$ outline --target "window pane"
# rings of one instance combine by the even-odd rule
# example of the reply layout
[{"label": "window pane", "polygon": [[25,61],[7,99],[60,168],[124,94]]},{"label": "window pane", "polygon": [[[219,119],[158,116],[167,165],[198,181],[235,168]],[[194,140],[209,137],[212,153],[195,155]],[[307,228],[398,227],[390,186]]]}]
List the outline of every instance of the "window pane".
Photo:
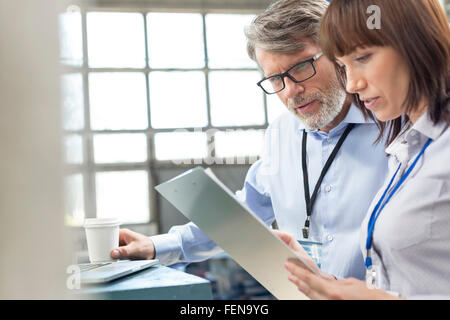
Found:
[{"label": "window pane", "polygon": [[204,66],[203,20],[200,14],[162,13],[149,13],[147,16],[149,55],[149,63],[152,68],[200,68]]},{"label": "window pane", "polygon": [[266,95],[267,101],[268,122],[270,123],[280,116],[283,113],[287,112],[288,108],[284,105],[276,94],[272,94],[274,95]]},{"label": "window pane", "polygon": [[251,156],[257,156],[261,154],[263,146],[264,138],[264,130],[236,130],[232,131],[226,130],[228,131],[223,131],[215,133],[215,153],[217,157]]},{"label": "window pane", "polygon": [[246,39],[244,32],[244,27],[249,25],[255,16],[251,15],[219,14],[207,14],[206,19],[207,43],[209,64],[209,68],[247,67],[257,67],[256,63],[248,57]]},{"label": "window pane", "polygon": [[60,41],[60,52],[61,62],[68,65],[77,66],[81,66],[83,63],[82,33],[82,18],[80,12],[66,12],[59,15]]},{"label": "window pane", "polygon": [[260,73],[256,71],[245,72],[231,71],[217,71],[209,73],[211,108],[211,117],[213,126],[228,126],[251,125],[263,125],[265,122],[264,105],[262,92],[257,88],[256,83],[260,77]]},{"label": "window pane", "polygon": [[65,152],[66,156],[65,159],[68,164],[82,164],[83,162],[83,144],[82,135],[73,134],[71,135],[67,135],[65,139]]},{"label": "window pane", "polygon": [[138,162],[145,162],[147,159],[147,142],[145,134],[99,134],[94,136],[93,142],[94,146],[94,158],[96,163],[115,163]]},{"label": "window pane", "polygon": [[[205,90],[205,78],[203,72],[150,72],[149,84],[152,128],[173,128],[196,127],[202,127],[207,125],[206,91]],[[176,93],[174,96],[174,87]]]},{"label": "window pane", "polygon": [[82,174],[76,174],[65,177],[65,216],[66,224],[73,226],[79,226],[83,224],[85,216],[84,206],[83,185],[83,179]]},{"label": "window pane", "polygon": [[90,67],[114,67],[118,68],[123,67],[140,68],[145,67],[145,45],[144,18],[142,14],[137,13],[89,12],[87,18],[88,61]]},{"label": "window pane", "polygon": [[146,86],[145,75],[142,73],[89,73],[89,88],[91,121],[91,125],[94,130],[98,130],[107,129],[111,130],[130,129],[143,129],[147,128],[147,109]]},{"label": "window pane", "polygon": [[80,73],[64,74],[61,79],[62,100],[63,110],[63,128],[67,130],[82,130],[84,127],[84,107],[83,84],[82,76]]},{"label": "window pane", "polygon": [[97,214],[97,218],[116,218],[120,219],[122,223],[144,223],[149,222],[149,205],[148,182],[148,175],[146,171],[124,171],[120,172],[100,172],[96,174]]},{"label": "window pane", "polygon": [[207,137],[206,133],[200,132],[190,132],[176,131],[178,132],[162,133],[155,134],[155,144],[156,160],[168,160],[191,159],[199,159],[206,158],[207,154]]}]

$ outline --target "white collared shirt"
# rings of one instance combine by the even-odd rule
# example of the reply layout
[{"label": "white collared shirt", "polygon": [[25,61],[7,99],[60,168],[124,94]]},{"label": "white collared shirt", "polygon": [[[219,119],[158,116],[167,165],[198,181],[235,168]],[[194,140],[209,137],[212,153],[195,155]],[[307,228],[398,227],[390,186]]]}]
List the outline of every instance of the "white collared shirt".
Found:
[{"label": "white collared shirt", "polygon": [[385,151],[390,154],[388,179],[375,198],[362,225],[360,243],[362,253],[366,256],[366,242],[368,222],[372,211],[398,167],[401,166],[392,186],[396,184],[404,172],[411,164],[429,138],[433,140],[411,173],[384,208],[376,223],[373,235],[372,262],[378,272],[380,288],[396,292],[405,297],[420,296],[436,294],[450,294],[450,131],[446,123],[433,124],[425,113],[417,122],[393,141]]}]

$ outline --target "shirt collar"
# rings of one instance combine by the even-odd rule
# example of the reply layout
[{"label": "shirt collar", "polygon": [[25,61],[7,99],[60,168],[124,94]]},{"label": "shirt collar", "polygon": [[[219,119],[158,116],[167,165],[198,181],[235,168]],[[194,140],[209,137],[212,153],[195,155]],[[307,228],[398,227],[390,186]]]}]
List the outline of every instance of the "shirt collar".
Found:
[{"label": "shirt collar", "polygon": [[405,129],[385,150],[387,154],[396,156],[401,161],[409,158],[417,151],[416,149],[420,147],[430,138],[434,140],[438,139],[441,134],[445,131],[448,125],[444,120],[435,125],[426,112],[413,124],[410,122],[405,128]]},{"label": "shirt collar", "polygon": [[448,124],[444,121],[439,122],[438,124],[434,124],[428,115],[428,112],[425,112],[417,121],[413,126],[412,125],[411,131],[416,131],[420,133],[428,138],[435,140],[443,133],[448,126]]},{"label": "shirt collar", "polygon": [[[333,135],[339,132],[349,124],[351,123],[358,124],[372,124],[375,122],[370,119],[365,119],[362,112],[356,105],[352,103],[346,116],[342,122],[337,126],[330,131],[328,135]],[[306,130],[307,133],[312,132],[316,133],[325,134],[325,133],[318,130],[311,130],[307,128],[303,122],[297,119],[298,126],[298,130],[301,131]]]}]

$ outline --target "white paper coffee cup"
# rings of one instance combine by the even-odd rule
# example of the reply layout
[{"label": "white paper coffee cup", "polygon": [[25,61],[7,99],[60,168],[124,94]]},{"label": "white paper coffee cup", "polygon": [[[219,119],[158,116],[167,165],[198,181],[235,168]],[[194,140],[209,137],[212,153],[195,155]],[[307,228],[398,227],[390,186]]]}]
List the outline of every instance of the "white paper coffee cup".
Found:
[{"label": "white paper coffee cup", "polygon": [[120,220],[113,218],[97,218],[93,219],[85,219],[84,228],[85,228],[88,250],[90,263],[96,263],[116,261],[110,255],[111,251],[119,246],[119,232]]}]

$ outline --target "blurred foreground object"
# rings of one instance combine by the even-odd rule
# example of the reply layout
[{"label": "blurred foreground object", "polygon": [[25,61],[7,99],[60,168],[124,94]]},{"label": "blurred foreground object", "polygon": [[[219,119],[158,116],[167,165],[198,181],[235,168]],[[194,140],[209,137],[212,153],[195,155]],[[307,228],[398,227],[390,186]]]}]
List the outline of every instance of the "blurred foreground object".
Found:
[{"label": "blurred foreground object", "polygon": [[66,268],[69,263],[70,253],[65,239],[62,191],[61,126],[59,90],[58,21],[58,11],[62,11],[64,1],[56,0],[37,1],[33,0],[0,0],[0,20],[2,24],[0,31],[0,100],[0,144],[1,148],[0,167],[0,242],[1,253],[0,278],[0,299],[63,299],[68,297]]}]

